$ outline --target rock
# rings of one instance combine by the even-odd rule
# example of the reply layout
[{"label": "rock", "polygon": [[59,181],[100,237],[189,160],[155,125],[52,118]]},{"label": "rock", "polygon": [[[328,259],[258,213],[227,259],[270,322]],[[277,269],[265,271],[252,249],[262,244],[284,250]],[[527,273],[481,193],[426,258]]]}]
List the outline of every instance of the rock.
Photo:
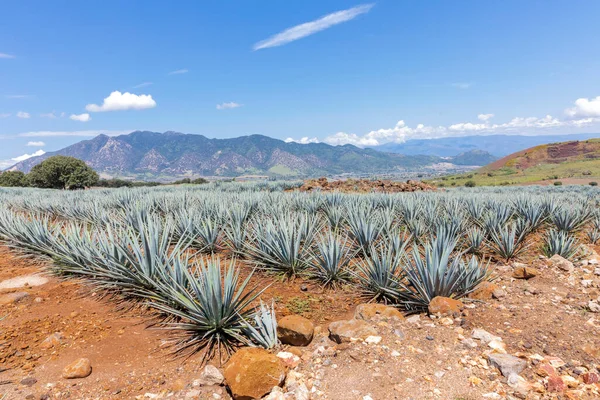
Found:
[{"label": "rock", "polygon": [[504,289],[500,288],[497,289],[492,292],[492,297],[495,299],[500,299],[504,298],[507,294],[507,293]]},{"label": "rock", "polygon": [[29,376],[31,377],[27,377],[20,381],[20,384],[25,386],[30,387],[37,383],[37,379],[33,377]]},{"label": "rock", "polygon": [[289,315],[278,321],[277,331],[279,340],[284,344],[288,344],[296,346],[307,346],[312,341],[314,333],[314,326],[311,321],[298,315]]},{"label": "rock", "polygon": [[461,301],[441,296],[437,296],[430,301],[428,308],[429,313],[432,314],[451,315],[455,313],[460,313],[464,307],[463,303]]},{"label": "rock", "polygon": [[277,357],[281,360],[286,367],[291,368],[295,368],[300,362],[300,357],[290,352],[279,352],[278,354],[277,352]]},{"label": "rock", "polygon": [[372,344],[377,344],[381,342],[382,338],[381,336],[369,336],[365,339],[365,343]]},{"label": "rock", "polygon": [[550,262],[553,267],[556,267],[566,272],[571,272],[574,270],[574,266],[572,262],[569,261],[561,256],[557,254],[553,255],[548,261]]},{"label": "rock", "polygon": [[197,383],[201,386],[205,386],[222,385],[224,381],[224,377],[217,367],[210,365],[206,365],[201,373],[199,378],[193,383]]},{"label": "rock", "polygon": [[48,348],[60,346],[63,342],[64,337],[63,336],[61,332],[55,332],[47,337],[40,345],[41,348],[48,349]]},{"label": "rock", "polygon": [[29,293],[25,292],[13,292],[15,293],[11,293],[5,294],[0,296],[0,305],[6,305],[16,303],[28,297],[29,297]]},{"label": "rock", "polygon": [[268,351],[264,349],[246,347],[239,350],[232,356],[225,366],[224,373],[225,381],[229,388],[235,400],[246,400],[259,399],[271,392],[272,388],[283,384],[285,377],[285,369],[279,358]]},{"label": "rock", "polygon": [[37,274],[31,275],[26,275],[6,280],[0,282],[0,290],[11,289],[26,287],[40,286],[45,284],[48,282],[48,278],[42,276]]},{"label": "rock", "polygon": [[524,370],[527,365],[526,361],[514,356],[507,354],[492,353],[488,356],[488,360],[491,365],[499,369],[503,376],[508,377],[512,374],[518,374]]},{"label": "rock", "polygon": [[262,399],[263,400],[286,400],[286,397],[280,387],[276,386],[272,390],[267,396]]},{"label": "rock", "polygon": [[372,303],[366,304],[361,304],[356,307],[355,314],[354,318],[360,320],[373,321],[377,321],[391,319],[404,320],[405,318],[403,314],[396,308],[382,304]]},{"label": "rock", "polygon": [[524,394],[525,394],[531,389],[531,385],[523,378],[517,374],[513,373],[508,377],[507,382],[510,387],[514,389],[518,392]]},{"label": "rock", "polygon": [[535,372],[541,377],[545,377],[557,375],[557,372],[555,368],[549,364],[545,363],[540,363]]},{"label": "rock", "polygon": [[493,340],[488,343],[488,347],[500,353],[506,353],[506,344],[501,340]]},{"label": "rock", "polygon": [[600,305],[597,301],[591,300],[588,303],[588,307],[590,311],[596,313],[600,313]]},{"label": "rock", "polygon": [[472,334],[472,338],[480,340],[484,343],[487,344],[495,340],[498,341],[502,341],[502,338],[501,338],[490,333],[483,329],[477,328],[473,330]]},{"label": "rock", "polygon": [[344,320],[332,322],[328,327],[330,339],[337,343],[349,342],[353,339],[364,339],[370,336],[376,336],[377,332],[375,328],[366,322],[362,320],[350,319],[352,320]]},{"label": "rock", "polygon": [[440,325],[446,326],[453,325],[454,322],[452,318],[446,317],[444,317],[439,320]]},{"label": "rock", "polygon": [[468,297],[473,299],[484,300],[491,300],[494,296],[494,292],[501,289],[497,285],[493,283],[488,281],[484,281],[477,286],[474,291],[470,293]]},{"label": "rock", "polygon": [[563,381],[567,386],[569,388],[577,388],[579,385],[579,381],[573,377],[569,375],[562,375],[561,377]]},{"label": "rock", "polygon": [[69,379],[84,378],[89,376],[92,372],[92,368],[90,360],[86,358],[80,358],[68,366],[64,369],[62,374],[63,378]]},{"label": "rock", "polygon": [[539,271],[537,269],[529,267],[523,266],[525,267],[519,267],[515,268],[513,272],[512,277],[516,279],[530,279],[538,275],[539,275]]},{"label": "rock", "polygon": [[548,392],[554,392],[559,393],[563,392],[566,388],[566,386],[563,380],[560,376],[556,375],[552,376],[549,376],[547,382],[546,388]]},{"label": "rock", "polygon": [[588,372],[583,374],[582,373],[581,377],[584,383],[587,384],[592,384],[600,382],[600,375],[594,372]]}]

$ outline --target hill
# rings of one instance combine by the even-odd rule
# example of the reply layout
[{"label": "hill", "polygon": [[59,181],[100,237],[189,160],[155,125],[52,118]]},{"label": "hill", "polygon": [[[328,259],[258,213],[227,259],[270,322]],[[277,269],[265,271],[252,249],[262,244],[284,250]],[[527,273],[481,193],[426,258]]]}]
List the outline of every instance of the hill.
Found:
[{"label": "hill", "polygon": [[113,137],[100,135],[90,140],[82,141],[58,151],[52,152],[20,162],[9,169],[27,172],[36,164],[53,155],[65,155],[81,159],[101,174],[118,177],[133,177],[137,179],[170,179],[183,176],[237,176],[247,174],[261,174],[281,176],[312,176],[348,173],[369,174],[417,169],[442,162],[452,162],[433,156],[391,154],[370,149],[362,149],[351,145],[333,146],[324,143],[304,144],[290,143],[260,135],[254,135],[228,139],[211,139],[204,136],[171,132],[160,133],[135,131],[129,134]]},{"label": "hill", "polygon": [[372,148],[377,150],[401,154],[417,154],[430,155],[442,157],[452,157],[462,153],[474,150],[479,150],[487,152],[497,157],[503,157],[524,149],[548,143],[569,141],[576,140],[585,140],[597,137],[600,137],[599,133],[586,134],[558,135],[528,136],[520,135],[498,135],[449,137],[434,139],[416,139],[408,140],[403,143],[390,143]]},{"label": "hill", "polygon": [[471,179],[478,185],[502,185],[551,182],[565,179],[567,183],[587,183],[600,180],[600,139],[590,139],[582,141],[571,141],[541,145],[517,152],[493,162],[471,173],[445,177],[431,181],[452,186],[461,186]]}]

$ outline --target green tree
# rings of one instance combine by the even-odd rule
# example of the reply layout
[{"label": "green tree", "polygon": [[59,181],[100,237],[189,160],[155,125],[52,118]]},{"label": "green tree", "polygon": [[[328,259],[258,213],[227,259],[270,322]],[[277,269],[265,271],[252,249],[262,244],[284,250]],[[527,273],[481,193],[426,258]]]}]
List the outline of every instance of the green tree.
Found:
[{"label": "green tree", "polygon": [[21,187],[26,186],[26,177],[24,173],[20,171],[6,171],[0,174],[0,186],[5,187]]},{"label": "green tree", "polygon": [[471,188],[476,186],[476,182],[472,180],[469,180],[465,182],[465,186]]},{"label": "green tree", "polygon": [[27,179],[30,185],[39,188],[70,189],[81,189],[95,185],[99,179],[98,174],[83,161],[73,157],[61,156],[53,156],[43,161],[32,168],[31,172],[27,175]]}]

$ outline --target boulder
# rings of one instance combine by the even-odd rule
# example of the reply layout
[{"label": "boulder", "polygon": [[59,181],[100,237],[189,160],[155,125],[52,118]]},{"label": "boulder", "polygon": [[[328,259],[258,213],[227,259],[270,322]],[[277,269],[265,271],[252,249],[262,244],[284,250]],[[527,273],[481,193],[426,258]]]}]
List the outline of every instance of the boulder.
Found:
[{"label": "boulder", "polygon": [[488,281],[484,281],[477,286],[474,291],[470,293],[468,297],[473,299],[482,300],[489,300],[494,298],[494,292],[501,289],[497,285],[493,283]]},{"label": "boulder", "polygon": [[539,275],[539,271],[535,268],[529,267],[523,266],[525,267],[518,267],[513,270],[513,272],[512,277],[516,279],[530,279],[538,275]]},{"label": "boulder", "polygon": [[499,369],[503,376],[508,377],[512,374],[518,374],[524,370],[527,365],[526,361],[517,357],[507,354],[493,353],[488,356],[488,360],[491,365]]},{"label": "boulder", "polygon": [[282,385],[285,379],[286,371],[282,363],[278,357],[264,349],[247,347],[239,350],[232,356],[225,366],[224,371],[224,375],[225,381],[231,392],[235,400],[248,400],[259,399],[272,391],[273,387]]},{"label": "boulder", "polygon": [[374,321],[385,320],[390,319],[405,320],[404,315],[396,308],[382,304],[372,303],[366,304],[361,304],[356,307],[355,314],[354,318],[359,320]]},{"label": "boulder", "polygon": [[206,365],[201,373],[199,378],[196,382],[201,386],[208,386],[219,385],[223,384],[224,378],[219,369],[212,365]]},{"label": "boulder", "polygon": [[447,297],[437,296],[430,301],[428,308],[429,314],[453,315],[455,313],[460,313],[464,307],[463,303],[461,301]]},{"label": "boulder", "polygon": [[86,358],[80,358],[69,365],[64,369],[62,374],[63,378],[68,379],[84,378],[89,376],[92,372],[92,368],[90,360]]},{"label": "boulder", "polygon": [[298,315],[289,315],[278,321],[277,331],[279,340],[284,344],[287,344],[295,346],[307,346],[312,340],[314,333],[314,326],[311,321]]},{"label": "boulder", "polygon": [[572,262],[569,261],[561,256],[557,254],[555,254],[548,260],[552,266],[558,268],[563,271],[567,272],[571,272],[574,270],[574,266]]},{"label": "boulder", "polygon": [[332,322],[328,327],[330,339],[337,343],[349,342],[353,339],[365,339],[370,336],[375,336],[377,333],[376,329],[368,323],[363,320],[351,319],[353,320],[344,320]]}]

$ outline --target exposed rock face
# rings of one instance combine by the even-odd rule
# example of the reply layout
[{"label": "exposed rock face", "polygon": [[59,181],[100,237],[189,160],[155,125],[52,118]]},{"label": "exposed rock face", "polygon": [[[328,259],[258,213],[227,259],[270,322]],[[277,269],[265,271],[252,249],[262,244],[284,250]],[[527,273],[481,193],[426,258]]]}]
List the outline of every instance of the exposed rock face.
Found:
[{"label": "exposed rock face", "polygon": [[404,320],[405,318],[403,314],[396,308],[382,304],[372,303],[366,304],[361,304],[356,307],[355,314],[355,319],[370,321],[375,321],[383,319],[393,319]]},{"label": "exposed rock face", "polygon": [[62,378],[68,379],[85,378],[89,376],[92,372],[92,366],[90,360],[86,358],[81,358],[66,367],[63,371]]},{"label": "exposed rock face", "polygon": [[289,344],[295,346],[307,346],[312,340],[314,333],[314,326],[311,321],[298,315],[290,315],[279,320],[277,329],[279,340],[284,344]]},{"label": "exposed rock face", "polygon": [[455,313],[460,313],[464,306],[462,302],[458,300],[440,296],[437,296],[431,300],[429,305],[428,310],[430,314],[452,315]]},{"label": "exposed rock face", "polygon": [[365,339],[370,336],[375,336],[377,333],[376,329],[368,323],[362,320],[353,319],[351,320],[344,320],[332,322],[329,326],[329,338],[337,343],[349,342],[353,339]]},{"label": "exposed rock face", "polygon": [[286,371],[279,358],[275,355],[266,350],[259,348],[248,348],[239,349],[230,359],[227,363],[224,370],[225,381],[231,392],[235,400],[248,400],[259,399],[271,392],[274,386],[281,386],[285,379]]}]

